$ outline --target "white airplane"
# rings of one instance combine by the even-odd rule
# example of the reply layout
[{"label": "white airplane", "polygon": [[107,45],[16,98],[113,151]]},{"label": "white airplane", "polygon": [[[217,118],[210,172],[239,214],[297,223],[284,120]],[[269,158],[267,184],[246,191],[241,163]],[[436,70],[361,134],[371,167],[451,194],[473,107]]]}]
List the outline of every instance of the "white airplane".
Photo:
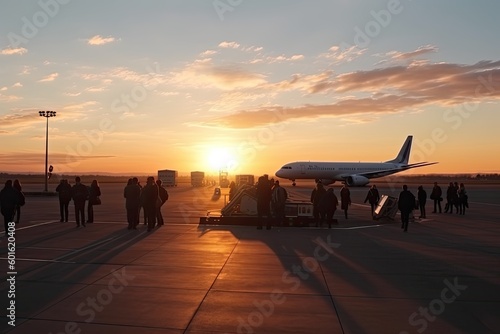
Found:
[{"label": "white airplane", "polygon": [[294,187],[296,185],[295,180],[300,179],[314,179],[321,182],[326,185],[332,184],[336,181],[342,181],[351,186],[363,186],[369,183],[370,179],[386,176],[414,168],[437,164],[437,162],[423,162],[408,164],[413,136],[409,135],[395,159],[384,162],[321,162],[301,161],[288,163],[275,173],[277,177],[291,180]]}]

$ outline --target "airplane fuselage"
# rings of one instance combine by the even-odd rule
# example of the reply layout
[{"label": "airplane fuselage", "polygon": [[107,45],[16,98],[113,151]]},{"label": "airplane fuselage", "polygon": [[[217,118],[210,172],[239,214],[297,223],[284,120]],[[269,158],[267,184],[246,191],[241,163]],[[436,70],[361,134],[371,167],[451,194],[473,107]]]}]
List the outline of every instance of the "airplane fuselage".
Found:
[{"label": "airplane fuselage", "polygon": [[276,176],[281,178],[293,180],[298,179],[315,179],[322,180],[323,183],[330,184],[336,181],[346,181],[350,177],[357,176],[353,180],[359,179],[359,185],[367,184],[369,179],[361,175],[368,173],[378,173],[377,177],[386,176],[400,171],[405,168],[399,164],[391,163],[361,162],[318,162],[300,161],[286,164],[280,170],[276,172]]}]

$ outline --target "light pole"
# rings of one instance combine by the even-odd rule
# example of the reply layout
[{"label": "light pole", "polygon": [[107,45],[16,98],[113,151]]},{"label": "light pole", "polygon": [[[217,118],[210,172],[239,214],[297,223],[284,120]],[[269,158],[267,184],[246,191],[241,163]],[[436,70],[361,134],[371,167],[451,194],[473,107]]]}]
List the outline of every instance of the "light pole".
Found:
[{"label": "light pole", "polygon": [[46,144],[45,165],[45,187],[44,191],[48,193],[48,119],[51,117],[56,117],[56,112],[54,111],[39,111],[39,116],[45,117],[46,119]]}]

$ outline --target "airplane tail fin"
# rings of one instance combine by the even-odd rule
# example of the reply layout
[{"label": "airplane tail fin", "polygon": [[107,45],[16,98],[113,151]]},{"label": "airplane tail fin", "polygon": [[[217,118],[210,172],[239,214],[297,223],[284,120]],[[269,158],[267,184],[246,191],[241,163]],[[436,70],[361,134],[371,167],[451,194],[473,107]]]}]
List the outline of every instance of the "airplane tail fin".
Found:
[{"label": "airplane tail fin", "polygon": [[405,141],[398,154],[396,158],[385,162],[389,163],[403,164],[407,165],[409,161],[409,159],[411,148],[413,136],[409,135]]}]

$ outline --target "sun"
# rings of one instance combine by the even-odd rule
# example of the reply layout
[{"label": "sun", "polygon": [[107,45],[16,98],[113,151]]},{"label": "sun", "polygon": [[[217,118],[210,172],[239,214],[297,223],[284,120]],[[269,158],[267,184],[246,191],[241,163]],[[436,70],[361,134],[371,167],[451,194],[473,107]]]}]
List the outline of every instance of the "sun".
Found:
[{"label": "sun", "polygon": [[225,147],[213,147],[209,148],[206,154],[207,158],[208,166],[212,171],[227,170],[231,168],[231,166],[235,166],[236,161],[230,149]]}]

